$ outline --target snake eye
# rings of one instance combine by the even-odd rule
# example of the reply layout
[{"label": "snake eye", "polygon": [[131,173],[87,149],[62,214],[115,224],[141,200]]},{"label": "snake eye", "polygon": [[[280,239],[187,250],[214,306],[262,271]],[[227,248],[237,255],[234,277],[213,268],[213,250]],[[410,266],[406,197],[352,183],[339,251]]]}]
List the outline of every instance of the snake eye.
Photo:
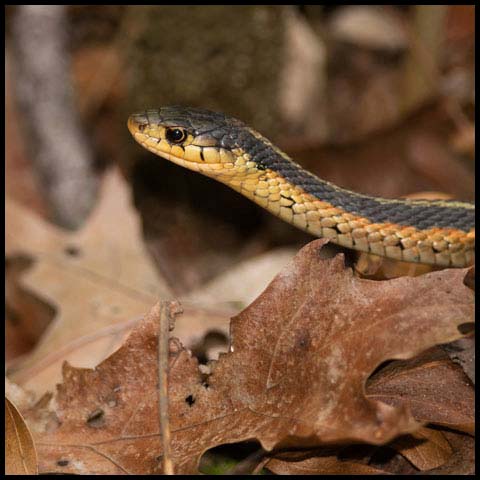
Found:
[{"label": "snake eye", "polygon": [[166,131],[166,139],[171,143],[180,143],[185,140],[186,136],[187,136],[184,130],[179,128],[168,128]]}]

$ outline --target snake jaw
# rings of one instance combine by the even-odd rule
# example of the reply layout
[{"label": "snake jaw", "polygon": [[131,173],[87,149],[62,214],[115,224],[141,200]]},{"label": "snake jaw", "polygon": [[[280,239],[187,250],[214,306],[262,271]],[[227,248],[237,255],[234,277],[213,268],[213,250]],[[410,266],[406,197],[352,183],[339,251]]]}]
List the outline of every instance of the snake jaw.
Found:
[{"label": "snake jaw", "polygon": [[[185,150],[177,146],[170,146],[166,141],[161,139],[156,136],[152,136],[144,131],[139,131],[139,125],[135,120],[130,117],[128,123],[128,127],[135,141],[143,147],[153,153],[182,167],[210,176],[214,176],[215,170],[219,171],[222,167],[220,163],[216,164],[218,167],[213,164],[208,164],[208,169],[198,161],[192,161],[184,158]],[[171,152],[173,148],[174,150],[183,155],[177,155]]]},{"label": "snake jaw", "polygon": [[[209,131],[193,135],[190,128],[186,140],[176,144],[167,140],[166,135],[168,129],[176,128],[174,124],[153,124],[146,113],[130,115],[127,124],[129,130],[136,142],[149,151],[178,165],[214,178],[228,184],[233,177],[242,178],[256,173],[260,174],[260,170],[255,162],[252,162],[250,156],[238,148],[231,149],[218,140]],[[179,128],[187,129],[182,124]]]}]

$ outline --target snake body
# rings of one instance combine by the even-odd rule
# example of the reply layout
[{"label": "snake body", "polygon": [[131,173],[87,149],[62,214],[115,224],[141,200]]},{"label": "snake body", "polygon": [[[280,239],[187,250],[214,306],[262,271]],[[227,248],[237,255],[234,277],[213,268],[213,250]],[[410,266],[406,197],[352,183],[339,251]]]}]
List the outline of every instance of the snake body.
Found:
[{"label": "snake body", "polygon": [[474,263],[475,233],[474,229],[475,205],[470,203],[448,200],[434,200],[388,199],[369,196],[343,189],[308,172],[263,136],[239,120],[223,114],[195,108],[171,106],[131,115],[128,121],[128,127],[135,140],[148,150],[179,165],[198,172],[224,183],[284,220],[319,237],[327,237],[336,244],[359,251],[367,252],[397,260],[451,267],[463,267]]}]

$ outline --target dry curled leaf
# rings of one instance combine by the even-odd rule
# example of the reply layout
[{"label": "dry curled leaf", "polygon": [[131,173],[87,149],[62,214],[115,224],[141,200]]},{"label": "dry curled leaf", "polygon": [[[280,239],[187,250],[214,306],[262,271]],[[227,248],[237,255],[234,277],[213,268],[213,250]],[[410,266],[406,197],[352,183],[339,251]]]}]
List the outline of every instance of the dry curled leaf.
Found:
[{"label": "dry curled leaf", "polygon": [[475,425],[474,408],[474,388],[460,366],[455,364],[440,348],[430,350],[410,361],[398,362],[393,362],[377,372],[369,381],[367,385],[367,397],[393,405],[407,404],[417,421],[439,425],[473,434]]},{"label": "dry curled leaf", "polygon": [[278,475],[356,475],[363,474],[367,475],[378,474],[386,474],[386,471],[367,465],[358,462],[346,460],[340,461],[336,455],[328,454],[320,455],[302,454],[299,452],[289,452],[277,456],[266,462],[263,467]]},{"label": "dry curled leaf", "polygon": [[410,435],[399,438],[391,446],[404,456],[417,468],[422,471],[430,470],[445,464],[452,454],[452,449],[443,432],[424,427]]},{"label": "dry curled leaf", "polygon": [[75,233],[68,232],[49,224],[12,200],[6,200],[6,254],[26,256],[34,261],[33,266],[22,274],[21,287],[57,309],[56,316],[34,350],[20,363],[15,365],[15,371],[10,375],[13,380],[40,395],[49,389],[53,389],[56,382],[61,380],[60,370],[44,372],[52,363],[49,354],[58,356],[63,349],[82,366],[93,366],[112,352],[111,346],[108,342],[93,355],[91,351],[87,355],[76,358],[77,347],[72,348],[71,342],[76,343],[102,329],[121,329],[123,324],[141,316],[159,298],[170,297],[170,291],[163,280],[158,276],[143,246],[139,221],[131,203],[127,185],[117,170],[111,170],[106,176],[100,196],[100,202],[83,229]]},{"label": "dry curled leaf", "polygon": [[442,432],[446,439],[449,443],[453,451],[447,462],[438,467],[433,469],[428,472],[431,475],[439,474],[450,475],[473,475],[475,472],[475,439],[469,435],[462,434],[455,432],[446,430]]},{"label": "dry curled leaf", "polygon": [[[393,448],[417,468],[410,473],[420,470],[425,471],[446,465],[453,453],[453,450],[443,431],[430,428],[423,427],[409,435],[404,435],[384,446],[380,447],[352,445],[345,447],[326,448],[298,451],[280,452],[268,457],[257,467],[257,471],[263,467],[267,468],[276,474],[383,474],[406,472],[403,467],[398,468],[401,461],[398,455],[392,456]],[[380,465],[375,464],[380,461]]]},{"label": "dry curled leaf", "polygon": [[[343,256],[325,260],[319,255],[325,240],[317,240],[306,246],[251,305],[231,321],[231,350],[211,364],[211,373],[207,376],[200,374],[197,360],[174,339],[170,340],[169,377],[169,405],[173,463],[176,473],[196,473],[200,457],[207,449],[226,443],[257,439],[266,450],[287,446],[316,446],[328,443],[365,442],[377,445],[384,444],[399,435],[417,430],[419,426],[403,404],[396,408],[364,396],[364,385],[371,372],[387,359],[407,359],[434,345],[461,338],[458,325],[473,321],[473,292],[463,285],[464,270],[445,270],[420,277],[378,282],[358,279],[344,265]],[[64,367],[64,381],[58,388],[54,403],[59,427],[38,437],[41,471],[79,473],[160,473],[162,455],[157,412],[157,353],[158,305],[132,332],[124,346],[92,370]]]},{"label": "dry curled leaf", "polygon": [[32,475],[38,473],[35,446],[31,434],[26,425],[24,420],[13,403],[5,397],[5,473],[8,475]]}]

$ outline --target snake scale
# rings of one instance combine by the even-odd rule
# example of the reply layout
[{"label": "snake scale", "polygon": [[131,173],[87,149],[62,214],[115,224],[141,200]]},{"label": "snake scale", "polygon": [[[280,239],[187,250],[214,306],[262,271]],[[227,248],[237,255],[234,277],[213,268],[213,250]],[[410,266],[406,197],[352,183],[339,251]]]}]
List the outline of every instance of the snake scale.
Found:
[{"label": "snake scale", "polygon": [[267,139],[241,121],[223,114],[190,107],[170,106],[131,115],[128,120],[128,128],[136,141],[150,151],[179,165],[198,172],[224,183],[287,222],[318,237],[327,237],[334,243],[352,249],[398,260],[449,267],[463,267],[473,264],[475,240],[475,206],[471,203],[448,200],[385,199],[352,192],[319,178],[301,167]]}]

